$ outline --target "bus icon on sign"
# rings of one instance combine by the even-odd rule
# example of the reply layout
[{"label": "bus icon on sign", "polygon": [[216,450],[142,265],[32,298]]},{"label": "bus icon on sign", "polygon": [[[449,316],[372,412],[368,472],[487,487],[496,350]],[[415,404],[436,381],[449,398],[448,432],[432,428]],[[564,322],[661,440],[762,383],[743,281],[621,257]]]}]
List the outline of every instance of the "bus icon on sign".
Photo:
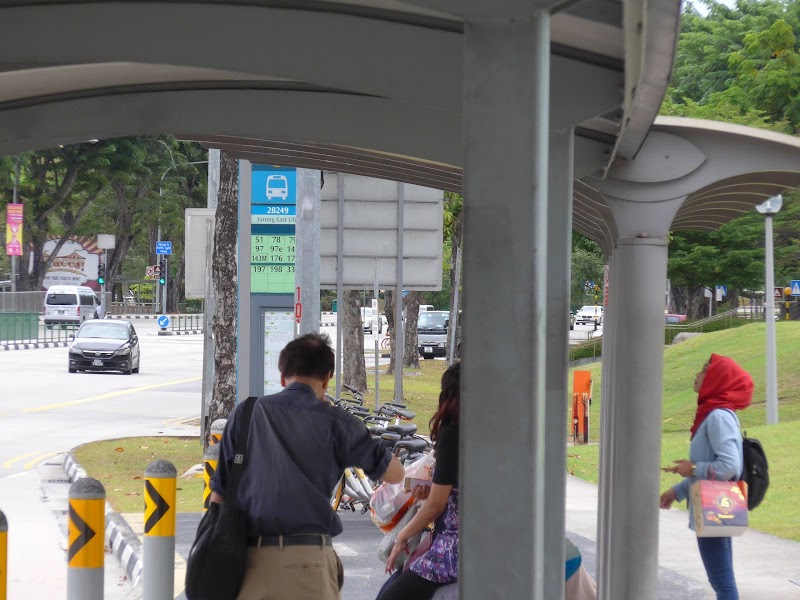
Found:
[{"label": "bus icon on sign", "polygon": [[268,175],[266,182],[266,195],[267,199],[278,198],[285,201],[288,197],[288,181],[286,177],[282,175]]}]

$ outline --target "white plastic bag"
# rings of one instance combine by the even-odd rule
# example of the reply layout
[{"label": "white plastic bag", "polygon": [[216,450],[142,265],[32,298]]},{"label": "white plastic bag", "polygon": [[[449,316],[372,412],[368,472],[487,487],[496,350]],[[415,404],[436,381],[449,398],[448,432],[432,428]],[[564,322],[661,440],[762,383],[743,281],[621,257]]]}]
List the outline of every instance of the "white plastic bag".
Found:
[{"label": "white plastic bag", "polygon": [[[407,510],[405,514],[393,528],[386,533],[378,548],[377,556],[380,561],[385,564],[393,548],[397,535],[411,520],[416,514],[418,510],[418,504],[412,504],[411,508]],[[414,536],[408,541],[407,546],[408,553],[402,552],[398,555],[394,567],[396,571],[402,569],[409,556],[416,548],[419,543],[422,533],[422,531]]]},{"label": "white plastic bag", "polygon": [[[375,489],[370,502],[370,512],[373,523],[384,532],[389,532],[398,524],[414,501],[411,491],[405,491],[403,483],[397,484],[384,484]],[[433,453],[429,453],[406,467],[406,477],[431,480],[435,461]]]}]

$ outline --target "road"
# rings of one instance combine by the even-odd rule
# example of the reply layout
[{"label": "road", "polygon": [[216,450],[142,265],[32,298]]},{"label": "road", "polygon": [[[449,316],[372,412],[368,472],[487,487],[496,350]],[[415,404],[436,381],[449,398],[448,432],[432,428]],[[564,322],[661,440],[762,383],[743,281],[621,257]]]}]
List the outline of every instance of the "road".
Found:
[{"label": "road", "polygon": [[129,376],[116,373],[67,373],[67,348],[57,348],[13,351],[0,354],[0,384],[2,388],[2,402],[0,406],[0,438],[4,442],[0,447],[0,478],[35,468],[37,464],[56,454],[90,441],[134,435],[180,434],[197,435],[198,429],[183,423],[199,415],[202,365],[202,335],[157,336],[157,326],[152,321],[134,321],[141,343],[141,373]]}]

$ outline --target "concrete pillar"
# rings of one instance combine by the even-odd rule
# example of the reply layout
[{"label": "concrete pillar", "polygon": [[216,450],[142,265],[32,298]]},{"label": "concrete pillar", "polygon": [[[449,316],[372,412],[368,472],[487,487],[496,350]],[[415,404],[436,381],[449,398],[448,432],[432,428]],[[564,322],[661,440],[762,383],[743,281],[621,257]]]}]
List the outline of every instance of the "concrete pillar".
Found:
[{"label": "concrete pillar", "polygon": [[321,172],[317,170],[297,169],[296,240],[296,287],[300,288],[300,300],[302,308],[299,331],[300,335],[319,332],[320,324],[320,232]]},{"label": "concrete pillar", "polygon": [[[545,498],[544,511],[547,516],[545,523],[545,542],[549,552],[564,556],[566,476],[566,450],[567,406],[569,395],[568,375],[570,283],[571,261],[574,138],[572,129],[550,135],[549,174],[549,198],[547,228],[546,342],[545,419],[545,487],[548,491]],[[560,598],[564,596],[564,562],[544,572],[545,588],[550,591],[547,597]]]},{"label": "concrete pillar", "polygon": [[[461,468],[460,591],[462,600],[497,598],[557,598],[559,592],[547,589],[546,571],[563,569],[563,553],[545,544],[545,486],[547,470],[561,468],[546,463],[546,331],[549,107],[550,53],[549,16],[541,14],[511,18],[468,18],[465,24],[464,112],[465,124],[465,209],[463,273],[464,305],[464,370],[462,376],[461,435]],[[486,508],[496,505],[499,493],[503,499],[497,511]]]},{"label": "concrete pillar", "polygon": [[626,598],[653,600],[658,599],[658,542],[660,465],[664,336],[664,289],[667,266],[667,242],[665,238],[621,238],[614,250],[609,293],[613,309],[611,341],[615,349],[610,368],[609,397],[603,397],[603,404],[612,403],[609,423],[604,428],[602,459],[606,464],[603,480],[603,515],[607,520],[602,527],[603,542],[600,559],[602,579],[599,597],[603,600]]},{"label": "concrete pillar", "polygon": [[602,345],[600,434],[598,507],[597,522],[597,575],[598,591],[602,590],[605,583],[608,579],[609,555],[609,546],[606,532],[609,519],[608,509],[611,505],[614,490],[611,484],[611,474],[613,470],[612,452],[613,426],[614,418],[613,369],[616,345],[616,303],[613,293],[617,290],[613,279],[617,271],[613,255],[608,259],[609,269],[609,299],[608,306],[604,307]]}]

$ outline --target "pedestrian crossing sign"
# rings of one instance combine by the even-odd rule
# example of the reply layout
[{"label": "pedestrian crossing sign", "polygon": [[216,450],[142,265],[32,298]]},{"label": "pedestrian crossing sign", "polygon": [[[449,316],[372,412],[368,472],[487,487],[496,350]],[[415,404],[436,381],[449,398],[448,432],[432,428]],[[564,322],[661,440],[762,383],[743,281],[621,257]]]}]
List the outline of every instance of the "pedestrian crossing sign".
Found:
[{"label": "pedestrian crossing sign", "polygon": [[792,280],[791,283],[791,296],[800,296],[800,280]]}]

